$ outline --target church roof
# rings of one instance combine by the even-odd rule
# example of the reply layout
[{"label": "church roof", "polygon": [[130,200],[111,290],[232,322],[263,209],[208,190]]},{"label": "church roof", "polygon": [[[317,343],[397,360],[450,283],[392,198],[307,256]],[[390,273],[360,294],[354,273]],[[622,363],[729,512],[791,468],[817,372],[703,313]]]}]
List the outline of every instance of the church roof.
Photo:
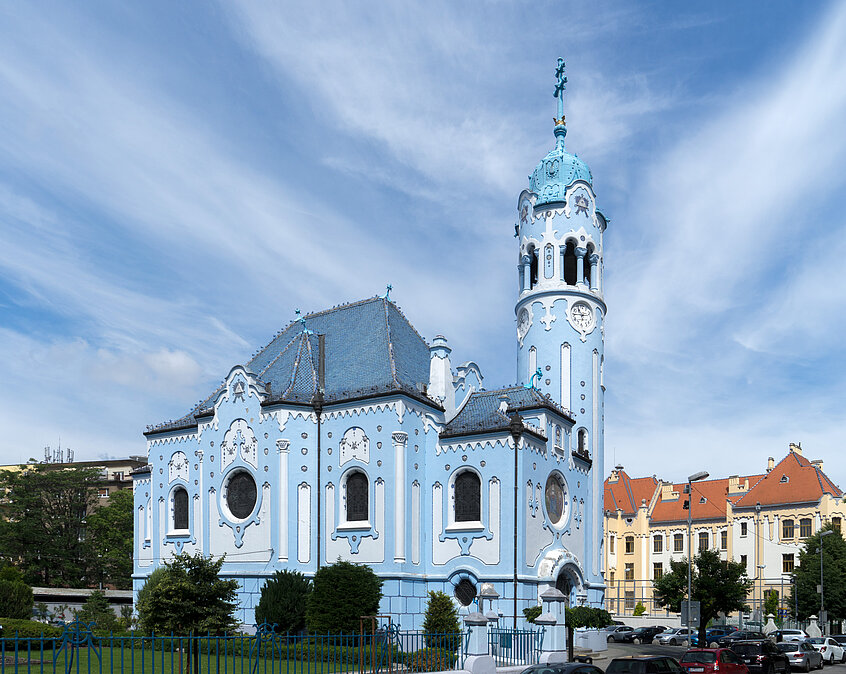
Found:
[{"label": "church roof", "polygon": [[[429,347],[394,303],[381,296],[361,301],[306,315],[288,325],[246,363],[245,368],[255,376],[261,388],[270,392],[263,404],[281,403],[310,404],[318,385],[318,334],[325,334],[325,404],[351,399],[394,392],[405,392],[437,408],[437,404],[426,398],[423,389],[429,379]],[[152,428],[149,432],[196,426],[196,418],[213,414],[213,404],[225,386],[222,382],[214,392],[182,418]]]},{"label": "church roof", "polygon": [[567,188],[579,179],[592,185],[592,176],[589,168],[581,159],[565,150],[562,134],[555,146],[541,161],[529,177],[531,191],[537,195],[536,206],[565,200]]},{"label": "church roof", "polygon": [[[542,408],[548,409],[570,421],[574,421],[569,412],[535,389],[528,389],[523,386],[514,386],[490,391],[473,392],[456,416],[448,423],[440,434],[441,438],[495,432],[508,432],[510,421],[509,415],[499,410],[503,397],[507,397],[508,409],[510,413]],[[527,425],[525,430],[546,441],[545,435]]]}]

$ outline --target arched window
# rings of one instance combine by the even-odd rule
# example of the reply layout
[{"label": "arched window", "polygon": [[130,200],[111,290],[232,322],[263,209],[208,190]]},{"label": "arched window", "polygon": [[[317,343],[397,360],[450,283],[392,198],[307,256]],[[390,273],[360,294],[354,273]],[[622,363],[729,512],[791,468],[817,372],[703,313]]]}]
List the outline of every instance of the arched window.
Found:
[{"label": "arched window", "polygon": [[538,281],[539,253],[537,249],[533,246],[529,248],[530,262],[530,288],[534,288],[537,285]]},{"label": "arched window", "polygon": [[189,527],[189,513],[188,508],[189,504],[188,493],[183,487],[177,487],[173,493],[173,530],[187,530]]},{"label": "arched window", "polygon": [[587,252],[584,261],[584,278],[585,284],[589,287],[591,287],[591,269],[590,258],[593,254],[595,250],[593,244],[588,244],[587,248]]},{"label": "arched window", "polygon": [[368,480],[366,475],[362,472],[356,471],[349,475],[346,482],[346,517],[347,521],[367,521],[369,514],[368,489]]},{"label": "arched window", "polygon": [[566,572],[562,571],[559,574],[556,580],[556,587],[565,597],[565,606],[570,606],[570,598],[573,587],[572,581]]},{"label": "arched window", "polygon": [[455,509],[455,522],[475,522],[481,520],[481,482],[479,476],[474,472],[468,470],[462,472],[456,477],[454,485]]},{"label": "arched window", "polygon": [[573,241],[567,241],[563,257],[563,280],[568,285],[576,285],[577,275],[577,265],[575,253],[575,245]]},{"label": "arched window", "polygon": [[463,578],[455,585],[454,593],[457,600],[464,606],[469,606],[476,597],[477,592],[475,584],[467,578]]},{"label": "arched window", "polygon": [[587,433],[586,429],[583,428],[578,430],[578,440],[577,451],[581,454],[587,456],[588,454],[588,440]]}]

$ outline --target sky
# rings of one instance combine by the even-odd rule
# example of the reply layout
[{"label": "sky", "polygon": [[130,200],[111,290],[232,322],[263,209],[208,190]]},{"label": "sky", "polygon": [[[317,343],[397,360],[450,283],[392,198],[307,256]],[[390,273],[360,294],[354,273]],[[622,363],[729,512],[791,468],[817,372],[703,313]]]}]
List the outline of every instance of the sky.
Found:
[{"label": "sky", "polygon": [[591,166],[599,206],[611,219],[604,241],[606,324],[606,473],[618,462],[632,475],[678,480],[703,468],[715,476],[758,472],[796,441],[841,486],[846,485],[846,264],[846,4],[776,2],[386,2],[15,2],[0,0],[0,447],[2,463],[43,458],[44,446],[73,448],[76,460],[145,454],[144,427],[182,415],[296,315],[384,293],[386,288],[424,338],[447,335],[455,363],[475,360],[489,389],[516,381],[516,253],[513,232],[518,197],[536,163],[551,149],[556,58],[567,60],[567,147]]}]

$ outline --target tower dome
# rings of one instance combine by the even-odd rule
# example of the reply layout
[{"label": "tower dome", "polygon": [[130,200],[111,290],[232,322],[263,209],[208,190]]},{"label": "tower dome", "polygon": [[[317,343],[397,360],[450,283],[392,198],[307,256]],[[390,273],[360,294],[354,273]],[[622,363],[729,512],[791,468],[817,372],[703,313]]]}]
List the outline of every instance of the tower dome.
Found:
[{"label": "tower dome", "polygon": [[583,180],[592,185],[592,175],[587,165],[576,156],[566,151],[564,141],[567,132],[563,107],[563,94],[567,80],[564,74],[564,61],[559,59],[557,71],[558,80],[554,96],[558,99],[558,118],[554,118],[555,126],[554,132],[556,139],[556,145],[541,161],[529,177],[530,188],[537,196],[536,205],[564,200],[567,187],[577,180]]}]

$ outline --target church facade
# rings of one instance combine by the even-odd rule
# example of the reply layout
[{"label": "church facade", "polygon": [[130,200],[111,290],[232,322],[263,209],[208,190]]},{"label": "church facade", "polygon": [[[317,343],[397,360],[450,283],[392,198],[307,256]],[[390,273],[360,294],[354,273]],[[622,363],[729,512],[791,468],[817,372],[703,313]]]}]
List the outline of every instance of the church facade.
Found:
[{"label": "church facade", "polygon": [[563,590],[572,604],[603,605],[605,587],[602,575],[603,421],[603,355],[605,306],[602,293],[604,215],[597,209],[589,167],[565,150],[564,67],[559,59],[554,147],[539,163],[518,200],[515,230],[517,385],[487,390],[479,367],[472,360],[454,366],[447,340],[439,335],[427,342],[386,295],[302,316],[282,329],[245,364],[234,366],[214,392],[181,419],[147,428],[148,464],[132,473],[135,499],[134,588],[137,593],[155,567],[182,551],[226,558],[221,574],[239,580],[239,620],[251,625],[263,582],[277,569],[293,569],[312,576],[320,566],[342,559],[369,565],[384,581],[381,611],[407,630],[421,627],[428,590],[444,590],[465,607],[475,602],[482,583],[491,583],[499,595],[493,606],[508,626],[550,586]]}]

